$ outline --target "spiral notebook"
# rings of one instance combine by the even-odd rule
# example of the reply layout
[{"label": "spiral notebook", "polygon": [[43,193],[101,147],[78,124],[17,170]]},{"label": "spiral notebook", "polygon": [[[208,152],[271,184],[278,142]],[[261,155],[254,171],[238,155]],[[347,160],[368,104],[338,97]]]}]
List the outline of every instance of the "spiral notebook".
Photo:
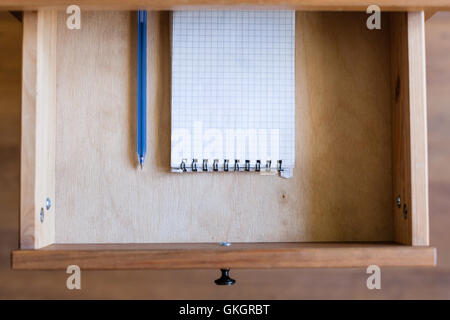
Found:
[{"label": "spiral notebook", "polygon": [[295,158],[295,11],[175,11],[172,15],[172,114],[171,167],[173,172],[209,172],[222,171],[235,172],[244,171],[280,173],[284,177],[292,176]]}]

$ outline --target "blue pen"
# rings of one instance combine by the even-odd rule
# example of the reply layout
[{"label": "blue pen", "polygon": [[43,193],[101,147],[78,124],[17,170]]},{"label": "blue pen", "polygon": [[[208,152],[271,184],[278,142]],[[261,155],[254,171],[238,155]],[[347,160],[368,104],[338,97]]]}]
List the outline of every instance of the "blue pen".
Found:
[{"label": "blue pen", "polygon": [[147,149],[146,138],[147,125],[146,122],[147,115],[146,114],[146,75],[147,63],[146,59],[147,35],[147,11],[143,10],[138,10],[138,38],[137,61],[137,151],[140,168],[142,169]]}]

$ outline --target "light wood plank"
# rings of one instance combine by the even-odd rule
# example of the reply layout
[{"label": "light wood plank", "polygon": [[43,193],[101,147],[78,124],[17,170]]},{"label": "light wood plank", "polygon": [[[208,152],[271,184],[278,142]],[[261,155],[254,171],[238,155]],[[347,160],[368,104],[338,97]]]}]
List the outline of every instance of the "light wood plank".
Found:
[{"label": "light wood plank", "polygon": [[391,62],[392,76],[391,80],[392,90],[392,117],[393,149],[392,153],[393,157],[393,208],[395,232],[395,241],[405,244],[411,244],[411,232],[410,215],[407,214],[410,209],[411,199],[411,178],[410,171],[411,165],[410,148],[409,105],[409,71],[408,48],[408,38],[407,17],[406,13],[391,14],[390,24],[391,32]]},{"label": "light wood plank", "polygon": [[[371,0],[261,0],[222,0],[218,1],[212,0],[131,0],[127,1],[117,0],[79,0],[75,3],[87,10],[136,10],[140,9],[157,10],[167,10],[201,8],[232,8],[247,9],[276,8],[291,9],[309,11],[341,11],[345,10],[350,11],[365,11],[368,6],[375,3]],[[450,10],[450,3],[446,0],[377,0],[376,4],[381,7],[383,11],[395,11],[422,10],[427,8],[431,8],[435,10]],[[68,0],[0,0],[0,10],[35,10],[39,8],[51,8],[64,9],[75,2]]]},{"label": "light wood plank", "polygon": [[146,166],[143,171],[137,170],[135,114],[136,26],[135,15],[125,12],[89,12],[84,14],[84,28],[75,31],[65,28],[65,14],[59,14],[57,92],[56,243],[212,242],[227,241],[237,242],[334,241],[393,241],[392,198],[389,29],[373,31],[366,29],[364,13],[298,13],[296,19],[296,166],[293,179],[263,176],[255,173],[175,174],[170,172],[170,66],[169,13],[149,13],[148,146]]},{"label": "light wood plank", "polygon": [[[39,248],[54,243],[55,235],[55,228],[54,205],[47,211],[46,206],[47,197],[53,202],[55,198],[55,158],[56,94],[56,11],[39,10],[38,12],[26,12],[24,16],[24,25],[22,91],[22,118],[21,175],[21,248]],[[44,213],[44,218],[41,222],[41,209]]]},{"label": "light wood plank", "polygon": [[412,247],[390,244],[311,244],[289,243],[263,244],[241,244],[237,243],[229,247],[221,247],[211,244],[171,244],[151,245],[144,244],[136,245],[53,245],[42,250],[18,250],[13,252],[12,267],[17,270],[42,269],[51,270],[66,269],[68,265],[77,264],[82,270],[117,269],[188,269],[194,268],[211,269],[230,267],[252,269],[259,268],[275,268],[366,267],[372,264],[380,266],[435,266],[435,249],[428,247]]},{"label": "light wood plank", "polygon": [[429,245],[428,222],[428,181],[426,111],[426,93],[424,27],[424,16],[423,12],[392,14],[391,19],[391,57],[393,100],[393,191],[394,199],[400,198],[401,202],[399,206],[395,200],[393,204],[395,231],[395,240],[400,243],[412,245]]},{"label": "light wood plank", "polygon": [[412,221],[412,245],[429,245],[428,183],[428,164],[427,141],[427,120],[425,54],[425,42],[424,12],[408,12],[408,44],[409,66],[410,113],[411,151],[411,191],[412,211],[411,215]]}]

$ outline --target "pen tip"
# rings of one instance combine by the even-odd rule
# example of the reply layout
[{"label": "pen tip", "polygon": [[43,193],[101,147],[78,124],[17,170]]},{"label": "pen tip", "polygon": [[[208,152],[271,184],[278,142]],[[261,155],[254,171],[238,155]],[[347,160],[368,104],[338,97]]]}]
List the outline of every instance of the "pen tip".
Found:
[{"label": "pen tip", "polygon": [[140,169],[143,170],[143,163],[141,161],[140,165]]},{"label": "pen tip", "polygon": [[143,155],[142,157],[141,155],[139,158],[139,164],[141,171],[143,169],[144,159]]}]

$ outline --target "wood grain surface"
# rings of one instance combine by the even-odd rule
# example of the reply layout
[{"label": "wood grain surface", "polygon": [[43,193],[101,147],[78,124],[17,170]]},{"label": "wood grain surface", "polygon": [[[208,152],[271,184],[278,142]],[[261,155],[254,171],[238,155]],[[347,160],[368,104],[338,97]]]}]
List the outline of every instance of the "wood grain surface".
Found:
[{"label": "wood grain surface", "polygon": [[107,270],[160,269],[188,269],[197,268],[204,269],[237,268],[251,269],[256,268],[326,268],[363,267],[375,264],[379,266],[435,266],[435,249],[430,247],[414,247],[394,244],[390,243],[386,244],[322,243],[235,243],[229,247],[223,247],[216,244],[170,244],[74,245],[51,245],[42,250],[17,250],[13,252],[12,265],[15,270],[65,270],[68,265],[75,264],[84,270]]},{"label": "wood grain surface", "polygon": [[148,29],[149,48],[148,115],[148,153],[144,171],[137,170],[135,114],[136,110],[135,15],[127,12],[90,12],[84,14],[82,29],[74,31],[66,29],[64,14],[59,14],[58,25],[57,70],[56,211],[56,243],[216,242],[309,241],[388,241],[393,240],[392,197],[389,29],[374,32],[366,28],[364,13],[298,13],[296,19],[296,166],[292,180],[256,174],[227,173],[211,174],[175,174],[170,172],[170,123],[171,115],[169,17],[167,12],[149,14]]},{"label": "wood grain surface", "polygon": [[37,12],[26,12],[23,18],[25,27],[23,33],[22,112],[22,118],[21,135],[22,139],[21,152],[21,208],[21,248],[39,248],[55,242],[55,219],[54,208],[46,208],[46,199],[55,200],[55,152],[56,130],[56,30],[56,11],[46,10]]},{"label": "wood grain surface", "polygon": [[[345,10],[354,11],[365,11],[368,6],[375,4],[370,0],[260,0],[221,0],[217,1],[213,0],[130,0],[126,1],[116,0],[79,0],[75,3],[79,5],[84,9],[91,10],[137,10],[141,9],[156,10],[168,10],[217,7],[216,8],[265,9],[277,8],[316,11],[330,11],[334,10],[339,11]],[[379,0],[375,2],[385,11],[392,11],[423,10],[425,9],[433,11],[450,9],[450,5],[448,1],[444,0]],[[75,4],[69,0],[0,0],[0,10],[34,10],[42,8],[52,8],[65,9],[67,6]]]},{"label": "wood grain surface", "polygon": [[391,14],[390,24],[391,30],[391,75],[392,97],[392,128],[393,150],[392,154],[393,172],[393,208],[395,232],[395,241],[405,244],[414,245],[429,245],[428,180],[427,131],[426,104],[424,16],[423,12],[411,12],[406,14],[402,13]]},{"label": "wood grain surface", "polygon": [[78,299],[82,298],[127,299],[195,299],[199,298],[210,299],[349,299],[450,299],[450,234],[448,230],[450,223],[448,212],[450,205],[450,172],[449,168],[450,150],[450,111],[448,107],[450,79],[450,13],[438,13],[426,23],[428,126],[430,189],[430,244],[437,247],[438,257],[438,268],[382,268],[382,290],[367,290],[366,285],[367,275],[364,268],[346,269],[301,269],[249,270],[231,269],[231,276],[237,280],[237,285],[220,289],[212,281],[220,276],[219,270],[146,270],[124,271],[82,271],[82,291],[66,290],[67,274],[63,271],[11,271],[11,251],[19,247],[19,145],[21,49],[22,30],[20,22],[6,13],[0,13],[0,91],[2,95],[0,102],[0,200],[0,299],[41,298]]},{"label": "wood grain surface", "polygon": [[424,12],[415,12],[413,13],[408,13],[408,31],[409,78],[410,106],[411,176],[411,223],[412,245],[429,245],[428,184],[427,121],[426,92],[426,73],[424,16]]}]

